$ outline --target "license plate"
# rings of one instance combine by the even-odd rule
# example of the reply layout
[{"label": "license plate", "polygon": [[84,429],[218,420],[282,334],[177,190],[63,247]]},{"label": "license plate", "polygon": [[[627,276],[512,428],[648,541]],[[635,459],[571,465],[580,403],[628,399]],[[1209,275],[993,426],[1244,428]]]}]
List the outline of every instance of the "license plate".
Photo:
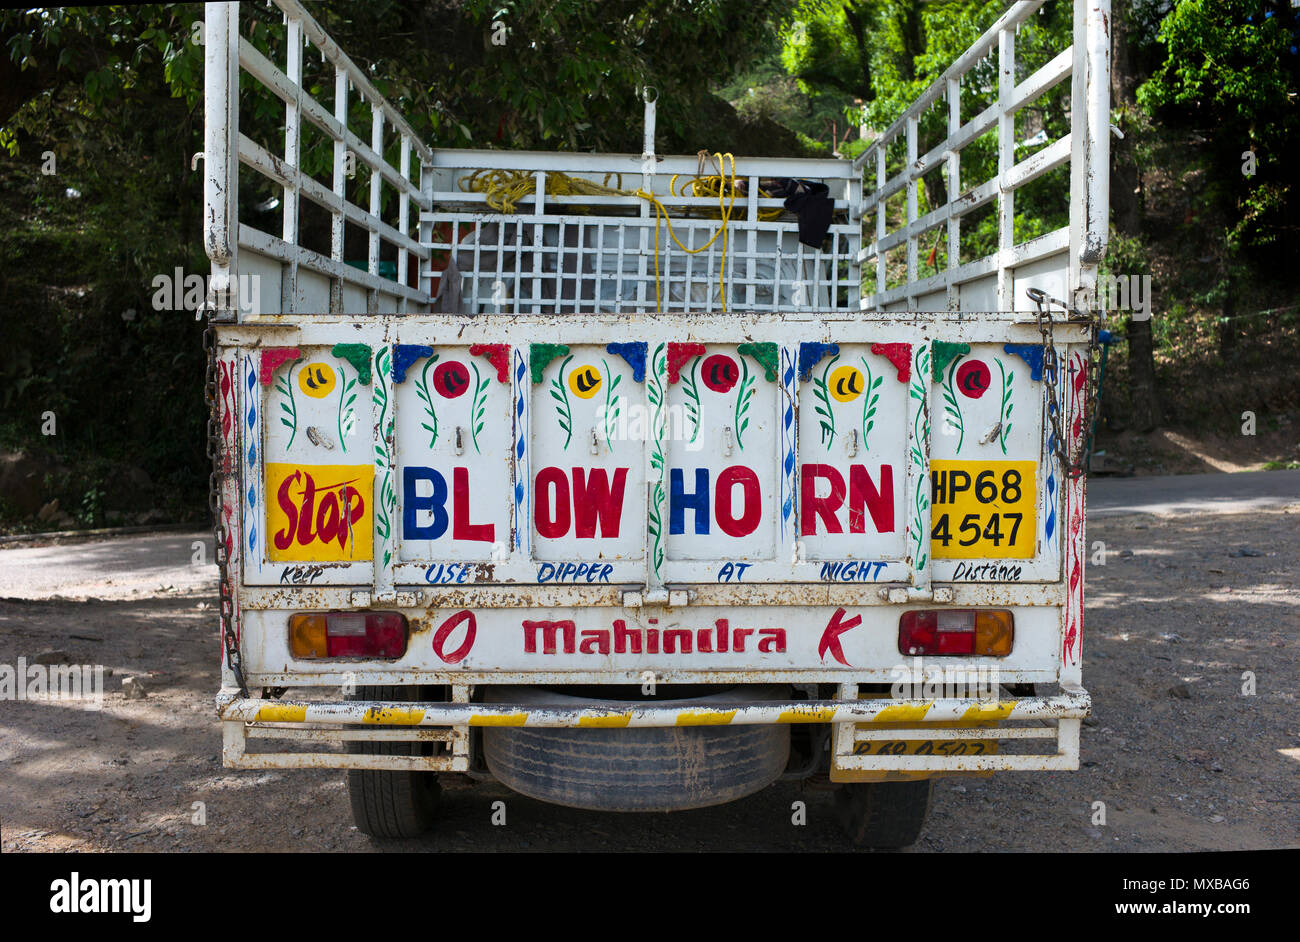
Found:
[{"label": "license plate", "polygon": [[935,558],[1032,558],[1036,552],[1037,461],[989,461],[933,460],[931,464],[932,501],[932,553]]},{"label": "license plate", "polygon": [[993,755],[998,753],[998,743],[994,741],[972,740],[870,740],[856,743],[854,747],[854,755],[935,755],[947,757]]}]

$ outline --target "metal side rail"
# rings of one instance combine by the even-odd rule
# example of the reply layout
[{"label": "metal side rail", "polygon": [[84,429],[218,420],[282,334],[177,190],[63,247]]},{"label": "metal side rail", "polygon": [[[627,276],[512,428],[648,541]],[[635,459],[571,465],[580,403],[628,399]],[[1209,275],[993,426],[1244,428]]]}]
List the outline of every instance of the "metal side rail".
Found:
[{"label": "metal side rail", "polygon": [[[948,771],[1077,768],[1079,720],[1090,714],[1091,698],[1082,687],[1063,686],[1061,693],[1053,696],[982,700],[973,698],[791,701],[762,703],[713,704],[706,708],[678,707],[617,703],[581,707],[468,703],[464,702],[321,701],[246,699],[227,689],[218,698],[219,714],[225,728],[225,762],[231,767],[264,768],[308,762],[319,767],[425,769],[463,772],[469,766],[465,732],[472,726],[580,727],[600,728],[819,723],[835,724],[834,767],[842,770]],[[1022,739],[1059,737],[1056,755],[854,755],[854,744],[863,739]],[[363,755],[346,753],[249,753],[244,748],[248,738],[327,741],[355,739],[431,740],[447,744],[445,755],[412,756]],[[993,724],[1018,721],[1029,724],[1005,729]],[[1041,721],[1056,721],[1055,727],[1041,725]]]}]

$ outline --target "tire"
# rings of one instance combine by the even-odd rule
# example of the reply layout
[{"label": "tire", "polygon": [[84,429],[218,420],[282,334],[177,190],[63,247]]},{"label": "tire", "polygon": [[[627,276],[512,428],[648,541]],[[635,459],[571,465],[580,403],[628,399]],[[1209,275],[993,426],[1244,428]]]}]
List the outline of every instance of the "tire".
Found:
[{"label": "tire", "polygon": [[[427,832],[434,822],[440,791],[436,773],[423,771],[350,769],[347,775],[348,790],[354,823],[360,831],[375,838],[388,839],[412,838]],[[366,755],[429,755],[433,743],[402,741],[348,741],[348,752]],[[412,701],[418,699],[420,688],[397,686],[360,687],[347,699]]]},{"label": "tire", "polygon": [[909,846],[918,839],[924,825],[930,801],[932,779],[910,781],[844,784],[835,793],[836,812],[844,829],[855,848],[896,849]]},{"label": "tire", "polygon": [[[518,793],[549,803],[590,810],[626,812],[677,811],[717,805],[753,794],[775,781],[787,767],[790,748],[789,726],[767,725],[607,728],[484,727],[482,743],[485,760],[494,778]],[[500,687],[486,690],[486,702],[533,704],[576,705],[629,703],[577,697],[540,688]],[[786,692],[777,687],[735,687],[685,700],[656,700],[654,706],[707,705],[711,702],[778,700]]]}]

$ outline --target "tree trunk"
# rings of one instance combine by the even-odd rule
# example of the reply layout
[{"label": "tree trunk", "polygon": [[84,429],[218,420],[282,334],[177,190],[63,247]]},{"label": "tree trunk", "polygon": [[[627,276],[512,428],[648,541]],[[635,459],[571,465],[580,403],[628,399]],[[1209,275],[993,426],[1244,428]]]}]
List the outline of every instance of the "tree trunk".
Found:
[{"label": "tree trunk", "polygon": [[[1131,413],[1132,426],[1140,431],[1149,431],[1161,422],[1162,412],[1156,381],[1151,320],[1135,320],[1130,313],[1127,326]],[[1139,195],[1141,182],[1139,169],[1136,162],[1133,136],[1137,129],[1131,124],[1126,130],[1130,136],[1122,140],[1112,139],[1110,200],[1115,231],[1127,237],[1140,238],[1142,234],[1142,207]],[[1121,0],[1112,10],[1112,73],[1111,78],[1112,108],[1122,114],[1134,114],[1137,110],[1135,91],[1138,77],[1135,73],[1135,58],[1128,39],[1128,32],[1133,26],[1125,3]],[[1143,273],[1115,272],[1121,275]]]},{"label": "tree trunk", "polygon": [[1226,286],[1222,306],[1222,317],[1219,329],[1219,358],[1225,361],[1230,360],[1236,352],[1236,329],[1234,320],[1235,314],[1235,282],[1232,275],[1231,261],[1227,262]]},{"label": "tree trunk", "polygon": [[1133,427],[1139,431],[1149,431],[1159,424],[1162,416],[1154,370],[1154,347],[1150,320],[1134,320],[1130,318],[1128,325],[1128,348],[1130,372],[1130,411]]}]

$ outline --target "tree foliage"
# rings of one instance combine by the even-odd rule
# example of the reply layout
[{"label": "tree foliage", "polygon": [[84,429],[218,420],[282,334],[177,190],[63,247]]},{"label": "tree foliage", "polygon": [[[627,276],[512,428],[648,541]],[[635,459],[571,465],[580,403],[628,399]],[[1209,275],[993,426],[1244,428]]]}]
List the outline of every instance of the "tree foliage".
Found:
[{"label": "tree foliage", "polygon": [[1167,53],[1156,73],[1137,90],[1140,104],[1169,127],[1194,132],[1196,148],[1210,172],[1205,194],[1223,220],[1224,235],[1231,254],[1245,248],[1261,249],[1297,238],[1295,180],[1300,132],[1296,93],[1300,92],[1300,34],[1295,11],[1287,4],[1240,0],[1181,0],[1160,23],[1158,40]]}]

